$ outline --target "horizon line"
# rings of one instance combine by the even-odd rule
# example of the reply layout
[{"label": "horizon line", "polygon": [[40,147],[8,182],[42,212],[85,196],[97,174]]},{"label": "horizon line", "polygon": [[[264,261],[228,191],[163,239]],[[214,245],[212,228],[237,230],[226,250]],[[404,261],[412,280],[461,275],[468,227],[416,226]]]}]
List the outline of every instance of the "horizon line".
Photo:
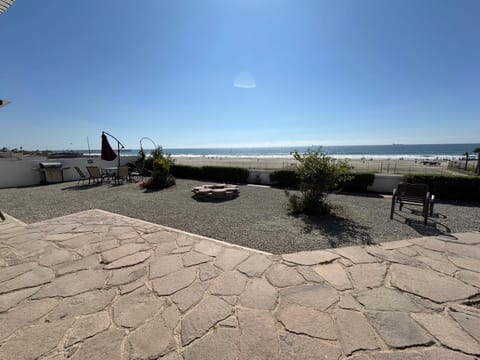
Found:
[{"label": "horizon line", "polygon": [[[323,148],[328,147],[341,147],[364,146],[400,146],[423,145],[480,145],[480,141],[476,143],[474,142],[442,143],[406,143],[374,144],[336,145],[318,145],[314,144],[308,145],[295,145],[253,146],[234,146],[236,145],[228,146],[223,145],[221,146],[203,146],[197,147],[193,146],[175,147],[162,146],[163,149],[175,150],[182,149],[249,149],[278,148],[291,148],[300,147],[305,148],[305,147],[314,149],[319,147]],[[33,150],[24,148],[20,151],[72,151],[89,150],[85,148],[65,149],[56,148],[58,149],[42,149],[44,150],[37,149]],[[135,150],[140,149],[135,147],[126,147],[121,150]],[[97,151],[102,148],[89,149],[92,151]],[[150,150],[154,148],[144,148]],[[9,149],[10,152],[13,149]],[[12,148],[15,149],[19,148]]]}]

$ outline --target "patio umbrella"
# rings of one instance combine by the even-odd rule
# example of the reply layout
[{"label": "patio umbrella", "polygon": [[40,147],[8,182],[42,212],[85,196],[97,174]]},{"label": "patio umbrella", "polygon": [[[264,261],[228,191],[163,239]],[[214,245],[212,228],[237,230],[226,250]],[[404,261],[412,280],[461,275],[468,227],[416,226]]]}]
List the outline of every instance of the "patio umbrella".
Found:
[{"label": "patio umbrella", "polygon": [[0,0],[0,14],[4,13],[15,1],[16,0]]},{"label": "patio umbrella", "polygon": [[116,160],[117,156],[111,147],[108,141],[106,134],[103,131],[102,136],[101,160],[111,161]]},{"label": "patio umbrella", "polygon": [[6,106],[7,105],[11,103],[9,100],[1,100],[0,98],[0,107]]}]

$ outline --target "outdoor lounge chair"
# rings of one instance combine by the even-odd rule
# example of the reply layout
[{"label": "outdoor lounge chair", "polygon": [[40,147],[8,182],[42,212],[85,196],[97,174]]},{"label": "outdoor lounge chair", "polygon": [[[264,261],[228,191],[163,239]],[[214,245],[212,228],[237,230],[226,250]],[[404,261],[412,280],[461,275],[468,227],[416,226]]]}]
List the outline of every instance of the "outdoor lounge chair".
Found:
[{"label": "outdoor lounge chair", "polygon": [[390,219],[393,219],[393,215],[395,210],[395,204],[399,202],[399,210],[401,211],[404,204],[415,205],[422,206],[422,212],[424,219],[424,224],[427,225],[427,219],[429,215],[431,216],[433,212],[434,200],[434,195],[429,193],[428,185],[424,184],[408,184],[400,183],[397,188],[393,190],[392,202],[391,207]]},{"label": "outdoor lounge chair", "polygon": [[130,182],[137,181],[143,174],[143,170],[138,168],[133,164],[131,163],[127,163],[126,165],[128,168],[128,179]]},{"label": "outdoor lounge chair", "polygon": [[129,175],[128,167],[125,165],[121,166],[119,166],[117,172],[115,179],[116,182],[118,183],[120,180],[123,181],[128,179]]},{"label": "outdoor lounge chair", "polygon": [[100,170],[97,166],[88,166],[86,167],[89,174],[89,184],[88,182],[89,186],[92,180],[95,183],[103,183],[103,180],[105,176],[103,175],[102,174]]},{"label": "outdoor lounge chair", "polygon": [[74,166],[74,168],[77,172],[80,178],[79,179],[77,184],[79,184],[81,180],[83,185],[86,179],[86,176],[80,168],[76,166]]}]

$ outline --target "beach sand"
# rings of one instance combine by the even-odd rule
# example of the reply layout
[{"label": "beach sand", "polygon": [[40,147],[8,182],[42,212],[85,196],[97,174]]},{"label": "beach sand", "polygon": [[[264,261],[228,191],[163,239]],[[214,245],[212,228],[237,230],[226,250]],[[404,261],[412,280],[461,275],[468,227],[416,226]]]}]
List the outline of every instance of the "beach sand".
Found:
[{"label": "beach sand", "polygon": [[[363,160],[357,159],[350,159],[349,162],[355,172],[369,172],[391,174],[404,174],[408,173],[425,174],[441,173],[446,174],[454,173],[447,169],[448,161],[440,161],[440,165],[423,165],[420,160],[378,159],[367,159]],[[275,170],[284,169],[295,169],[297,162],[291,158],[266,158],[244,157],[177,157],[173,156],[177,164],[196,166],[222,166],[241,167],[251,169]]]}]

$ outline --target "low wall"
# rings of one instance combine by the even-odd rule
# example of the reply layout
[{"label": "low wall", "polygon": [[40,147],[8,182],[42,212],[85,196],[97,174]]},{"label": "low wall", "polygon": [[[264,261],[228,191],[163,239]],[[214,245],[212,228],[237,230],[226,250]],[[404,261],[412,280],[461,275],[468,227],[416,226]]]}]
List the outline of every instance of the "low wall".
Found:
[{"label": "low wall", "polygon": [[[39,162],[60,162],[64,168],[69,166],[69,169],[63,171],[65,181],[71,181],[78,180],[79,176],[73,166],[78,166],[87,176],[86,166],[97,166],[101,168],[112,167],[117,165],[117,159],[111,162],[102,160],[98,157],[86,158],[45,159],[45,157],[37,157],[33,158],[24,158],[20,160],[12,158],[0,159],[0,188],[16,187],[38,185],[40,184],[40,174],[38,170]],[[129,162],[134,162],[137,156],[122,156],[120,162],[123,165]]]},{"label": "low wall", "polygon": [[403,179],[403,175],[389,175],[375,174],[375,178],[373,184],[367,187],[367,190],[373,192],[385,194],[392,194],[393,191]]},{"label": "low wall", "polygon": [[[367,187],[368,192],[373,192],[385,194],[392,194],[393,191],[403,179],[403,175],[397,175],[375,174],[375,178],[373,184]],[[266,170],[249,170],[250,172],[247,182],[250,183],[263,184],[267,185],[271,184],[270,177],[270,171]]]},{"label": "low wall", "polygon": [[270,178],[270,171],[268,170],[255,170],[251,169],[250,171],[249,169],[249,176],[247,180],[248,183],[257,184],[269,185],[271,183]]},{"label": "low wall", "polygon": [[[11,159],[0,159],[0,188],[40,185],[40,173],[37,171],[39,162],[58,162],[62,163],[63,167],[70,167],[64,171],[64,181],[71,181],[78,180],[79,177],[73,166],[78,166],[87,175],[86,166],[95,165],[101,168],[111,167],[117,165],[117,161],[110,162],[101,160],[99,157],[85,158],[76,158],[54,159],[49,160],[44,157],[37,158]],[[375,174],[375,179],[373,184],[367,188],[368,191],[387,194],[391,194],[393,190],[402,181],[403,175],[391,175]],[[266,185],[270,184],[270,170],[251,169],[247,181],[249,183],[262,184]],[[137,156],[121,156],[121,165],[136,161]]]}]

